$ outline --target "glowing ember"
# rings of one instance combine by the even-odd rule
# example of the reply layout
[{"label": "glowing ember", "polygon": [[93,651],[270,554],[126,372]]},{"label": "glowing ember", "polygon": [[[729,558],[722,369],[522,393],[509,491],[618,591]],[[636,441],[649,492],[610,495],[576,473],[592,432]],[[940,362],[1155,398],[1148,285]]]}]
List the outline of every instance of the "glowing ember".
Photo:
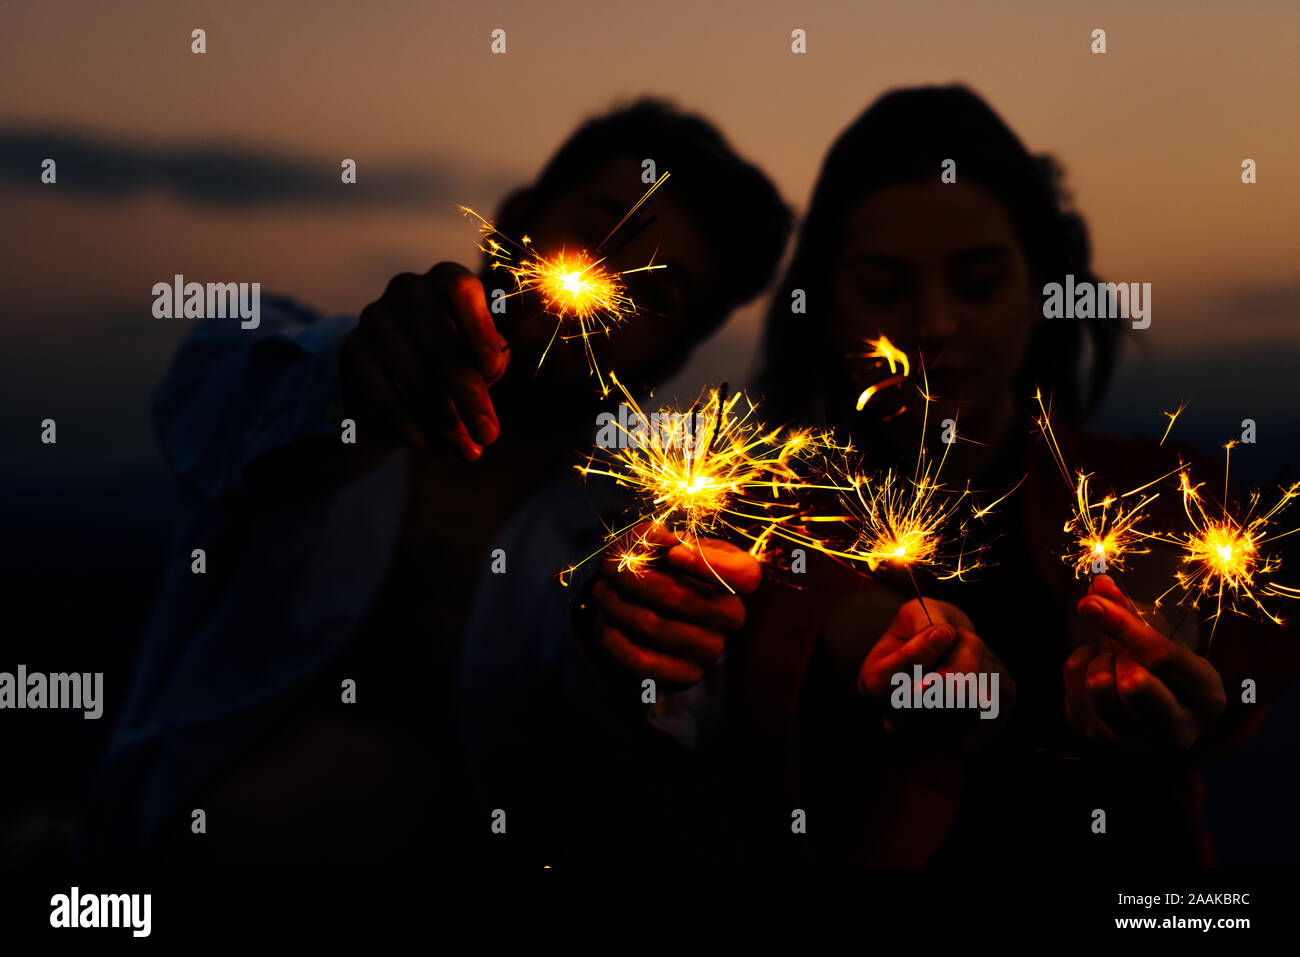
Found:
[{"label": "glowing ember", "polygon": [[[515,284],[514,296],[533,291],[542,299],[546,313],[557,319],[555,330],[538,363],[539,369],[557,338],[564,340],[581,339],[590,370],[596,377],[604,394],[609,392],[600,373],[591,339],[594,335],[609,334],[612,328],[636,314],[638,309],[628,294],[621,277],[667,268],[652,262],[640,267],[619,271],[608,268],[605,257],[581,250],[539,254],[527,235],[517,242],[506,236],[492,223],[470,208],[461,206],[461,212],[478,220],[481,236],[480,249],[492,259],[493,267],[509,272]],[[597,248],[597,253],[670,176],[666,171],[614,227]]]},{"label": "glowing ember", "polygon": [[[1035,396],[1042,416],[1035,421],[1046,440],[1054,461],[1066,482],[1075,494],[1074,510],[1062,530],[1073,538],[1073,544],[1062,557],[1072,567],[1076,578],[1123,570],[1126,557],[1151,552],[1146,543],[1151,536],[1141,526],[1147,517],[1146,509],[1160,494],[1155,492],[1126,505],[1123,500],[1137,496],[1174,473],[1170,473],[1120,495],[1109,495],[1096,502],[1091,501],[1090,484],[1093,474],[1080,472],[1072,479],[1051,426],[1050,417],[1043,403],[1040,389]],[[1170,427],[1178,413],[1173,413]]]},{"label": "glowing ember", "polygon": [[[568,584],[575,569],[643,522],[672,532],[676,541],[690,546],[701,535],[727,535],[751,541],[750,553],[762,558],[772,535],[791,535],[802,512],[794,491],[807,487],[801,475],[805,459],[829,444],[827,437],[804,430],[768,429],[755,418],[756,407],[741,393],[729,396],[725,386],[708,392],[688,412],[668,411],[647,415],[612,372],[609,381],[618,388],[631,412],[625,425],[616,420],[617,442],[597,446],[585,465],[576,466],[581,475],[603,477],[636,491],[634,515],[623,528],[610,532],[602,549],[561,573],[561,583]],[[658,547],[644,533],[620,549],[620,569],[639,569]]]},{"label": "glowing ember", "polygon": [[[939,479],[952,444],[947,442],[937,463],[930,458],[924,439],[928,423],[928,406],[933,400],[926,381],[920,392],[926,408],[922,420],[922,438],[913,475],[909,478],[891,469],[879,476],[867,476],[846,465],[839,466],[839,480],[823,487],[837,490],[847,514],[809,516],[808,523],[830,523],[850,530],[848,544],[832,544],[833,531],[822,539],[805,538],[805,542],[833,557],[866,564],[872,572],[883,564],[909,570],[916,566],[928,566],[939,580],[959,579],[978,568],[983,545],[973,543],[967,529],[972,519],[983,518],[1015,489],[979,510],[966,500],[973,495],[968,485],[960,489],[947,486]],[[899,353],[894,358],[906,367],[906,357]]]},{"label": "glowing ember", "polygon": [[1300,482],[1283,489],[1280,499],[1266,512],[1256,514],[1260,498],[1259,492],[1251,494],[1245,517],[1237,518],[1227,508],[1227,478],[1231,451],[1236,442],[1226,444],[1224,499],[1218,516],[1212,517],[1206,510],[1200,490],[1202,485],[1192,483],[1189,468],[1183,467],[1179,473],[1179,487],[1190,528],[1181,534],[1156,536],[1161,540],[1181,547],[1183,551],[1182,565],[1175,575],[1175,583],[1161,598],[1177,590],[1199,608],[1202,601],[1214,595],[1215,611],[1208,619],[1217,623],[1227,601],[1228,608],[1237,613],[1252,606],[1274,623],[1283,624],[1284,620],[1260,601],[1263,596],[1300,597],[1298,590],[1268,580],[1280,568],[1280,559],[1263,557],[1260,546],[1294,533],[1297,529],[1273,535],[1267,534],[1276,516],[1300,495]]},{"label": "glowing ember", "polygon": [[910,364],[907,355],[892,344],[888,338],[882,335],[876,339],[866,339],[865,344],[871,347],[871,351],[857,354],[850,357],[861,359],[882,359],[887,361],[891,376],[881,382],[867,388],[860,394],[856,404],[856,410],[861,411],[872,396],[891,386],[900,384],[910,373]]}]

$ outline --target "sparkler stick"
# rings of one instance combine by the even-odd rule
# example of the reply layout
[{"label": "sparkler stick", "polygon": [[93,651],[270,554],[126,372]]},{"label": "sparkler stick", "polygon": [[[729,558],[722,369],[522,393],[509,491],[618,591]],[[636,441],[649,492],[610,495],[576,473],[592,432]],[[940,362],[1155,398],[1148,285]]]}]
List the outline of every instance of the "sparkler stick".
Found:
[{"label": "sparkler stick", "polygon": [[[1062,530],[1074,538],[1074,545],[1062,555],[1063,560],[1073,567],[1075,579],[1086,573],[1090,586],[1097,574],[1108,573],[1141,620],[1146,621],[1146,615],[1124,588],[1116,573],[1123,569],[1125,557],[1150,553],[1150,548],[1140,546],[1153,536],[1140,528],[1147,518],[1146,509],[1161,493],[1157,492],[1142,497],[1136,504],[1125,507],[1122,500],[1142,493],[1175,473],[1177,468],[1152,481],[1116,496],[1112,493],[1097,503],[1091,500],[1088,486],[1093,474],[1077,471],[1077,482],[1071,482],[1070,473],[1051,426],[1050,418],[1038,388],[1035,395],[1041,415],[1037,422],[1059,471],[1076,498],[1073,511]],[[1161,445],[1183,409],[1181,405],[1175,413],[1164,413],[1170,420]],[[1113,651],[1115,642],[1107,636],[1107,642]]]},{"label": "sparkler stick", "polygon": [[491,259],[493,268],[504,269],[512,276],[516,288],[511,297],[534,291],[543,300],[545,312],[556,319],[555,329],[537,364],[539,370],[556,339],[581,339],[591,373],[596,377],[603,395],[609,391],[599,368],[591,339],[594,335],[609,334],[612,329],[637,313],[637,306],[628,294],[622,277],[667,268],[654,262],[635,268],[620,271],[609,268],[606,255],[599,255],[605,245],[671,175],[666,171],[618,222],[592,252],[563,250],[544,254],[536,252],[528,235],[516,241],[499,230],[496,225],[468,207],[460,206],[462,213],[479,221],[480,248]]},{"label": "sparkler stick", "polygon": [[933,625],[933,620],[929,613],[923,597],[921,593],[910,563],[905,566],[918,600],[925,615],[929,625]]}]

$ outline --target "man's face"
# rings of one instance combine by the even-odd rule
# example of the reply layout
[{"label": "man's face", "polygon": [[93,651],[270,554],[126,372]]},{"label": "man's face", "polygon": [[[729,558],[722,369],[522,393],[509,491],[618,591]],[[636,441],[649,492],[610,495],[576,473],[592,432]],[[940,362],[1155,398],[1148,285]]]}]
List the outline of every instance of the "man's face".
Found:
[{"label": "man's face", "polygon": [[[671,179],[602,245],[603,239],[649,188],[641,179],[641,163],[631,157],[615,159],[581,185],[556,199],[534,224],[530,236],[533,248],[541,255],[580,250],[593,258],[607,257],[601,266],[614,273],[654,264],[668,267],[621,277],[637,312],[602,332],[594,322],[590,345],[602,377],[614,370],[629,387],[651,386],[661,381],[682,365],[697,341],[696,330],[713,327],[721,317],[712,294],[718,283],[718,256],[672,193]],[[508,324],[513,360],[535,363],[550,343],[538,380],[563,388],[595,385],[581,338],[565,338],[581,333],[577,320],[544,313],[544,304],[534,295],[511,301],[511,310],[520,309],[518,322]],[[510,277],[500,272],[493,274],[508,282]]]},{"label": "man's face", "polygon": [[[996,426],[1014,406],[1013,379],[1025,355],[1036,315],[1028,265],[1005,208],[978,185],[930,183],[889,187],[869,195],[851,211],[835,286],[836,350],[845,356],[864,351],[861,340],[885,335],[913,360],[913,381],[903,383],[904,393],[883,393],[870,401],[907,405],[907,412],[893,423],[911,432],[903,440],[915,442],[923,404],[915,389],[922,384],[916,357],[922,355],[934,403],[930,408],[930,422],[957,417],[977,432]],[[848,360],[860,389],[889,374]]]}]

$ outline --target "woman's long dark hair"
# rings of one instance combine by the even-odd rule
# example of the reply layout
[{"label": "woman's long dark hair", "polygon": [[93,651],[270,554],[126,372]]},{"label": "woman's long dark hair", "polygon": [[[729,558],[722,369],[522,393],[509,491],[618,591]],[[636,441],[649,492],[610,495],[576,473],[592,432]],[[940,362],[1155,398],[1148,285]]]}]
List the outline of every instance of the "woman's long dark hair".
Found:
[{"label": "woman's long dark hair", "polygon": [[[938,177],[944,159],[955,159],[958,178],[980,184],[1006,207],[1038,288],[1073,273],[1076,283],[1097,281],[1090,268],[1090,249],[1085,222],[1069,209],[1059,165],[1050,157],[1032,155],[996,113],[978,96],[964,86],[906,88],[884,94],[839,136],[825,160],[790,266],[772,301],[767,318],[760,386],[769,418],[812,420],[828,397],[828,371],[842,368],[843,358],[835,354],[830,333],[834,278],[849,212],[865,196],[884,187]],[[1095,410],[1115,365],[1122,326],[1112,319],[1060,320],[1039,322],[1014,385],[1026,399],[1036,385],[1053,394],[1055,420],[1078,426]],[[807,314],[791,313],[791,291],[806,291]],[[1080,370],[1085,331],[1092,339],[1093,352],[1089,370]]]}]

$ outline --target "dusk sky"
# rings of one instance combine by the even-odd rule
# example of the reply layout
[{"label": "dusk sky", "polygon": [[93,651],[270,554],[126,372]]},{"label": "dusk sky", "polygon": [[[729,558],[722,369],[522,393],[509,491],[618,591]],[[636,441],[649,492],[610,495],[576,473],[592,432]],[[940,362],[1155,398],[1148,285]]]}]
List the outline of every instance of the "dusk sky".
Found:
[{"label": "dusk sky", "polygon": [[[577,122],[625,98],[663,95],[716,121],[740,152],[767,170],[793,208],[802,213],[829,143],[874,97],[894,86],[960,80],[985,96],[1033,150],[1055,154],[1092,233],[1096,268],[1108,280],[1153,283],[1153,326],[1138,335],[1106,421],[1133,417],[1155,428],[1171,390],[1200,403],[1188,419],[1229,423],[1248,414],[1292,423],[1295,379],[1271,374],[1300,357],[1294,325],[1300,312],[1300,248],[1299,3],[1106,3],[878,4],[714,3],[323,3],[183,2],[0,5],[0,203],[4,210],[5,409],[0,421],[4,467],[36,473],[51,469],[123,470],[154,462],[147,401],[188,323],[151,317],[152,284],[178,273],[201,280],[258,281],[330,313],[358,311],[381,293],[390,275],[450,258],[475,263],[474,232],[453,204],[492,210],[507,187],[527,181]],[[753,361],[762,302],[738,314],[677,381],[691,395],[708,379],[742,379]],[[39,446],[37,422],[48,415],[61,418],[58,452]],[[1176,368],[1198,381],[1235,382],[1201,398],[1195,384],[1169,380]],[[358,162],[356,196],[337,181],[344,156]],[[40,184],[40,159],[60,161],[57,185]],[[1247,156],[1258,163],[1258,184],[1242,185],[1239,165]],[[507,30],[508,53],[488,52],[493,28]],[[807,30],[807,55],[789,51],[793,28]],[[1106,29],[1108,53],[1090,53],[1092,29]],[[189,52],[194,27],[207,30],[207,53]]]}]

